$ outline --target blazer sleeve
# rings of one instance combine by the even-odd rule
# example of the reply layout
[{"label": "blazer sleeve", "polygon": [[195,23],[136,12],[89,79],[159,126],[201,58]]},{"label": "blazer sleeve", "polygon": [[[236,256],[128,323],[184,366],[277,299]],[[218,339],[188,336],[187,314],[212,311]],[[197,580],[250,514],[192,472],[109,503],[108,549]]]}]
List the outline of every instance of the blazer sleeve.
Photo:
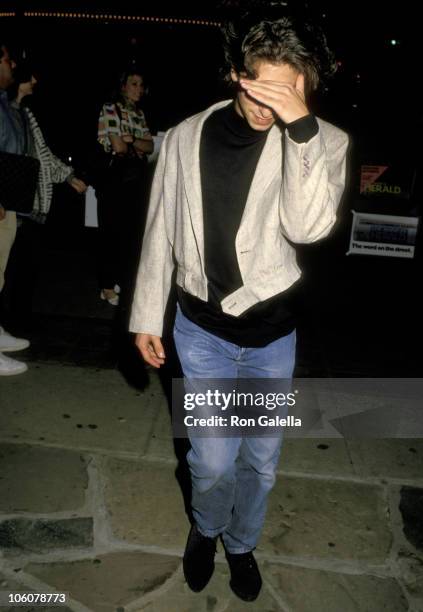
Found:
[{"label": "blazer sleeve", "polygon": [[173,268],[173,239],[167,230],[166,215],[166,207],[173,208],[173,202],[168,201],[168,194],[176,198],[176,190],[170,187],[167,191],[164,184],[167,180],[166,166],[168,138],[170,131],[168,131],[163,140],[153,179],[141,256],[138,270],[129,326],[130,331],[138,333],[146,333],[158,336],[162,336],[164,315],[170,291]]},{"label": "blazer sleeve", "polygon": [[282,233],[294,243],[310,243],[323,238],[328,235],[336,220],[336,211],[344,191],[346,170],[346,157],[348,145],[348,137],[346,133],[332,125],[319,120],[319,132],[307,143],[297,143],[286,134],[282,186],[279,210]]}]

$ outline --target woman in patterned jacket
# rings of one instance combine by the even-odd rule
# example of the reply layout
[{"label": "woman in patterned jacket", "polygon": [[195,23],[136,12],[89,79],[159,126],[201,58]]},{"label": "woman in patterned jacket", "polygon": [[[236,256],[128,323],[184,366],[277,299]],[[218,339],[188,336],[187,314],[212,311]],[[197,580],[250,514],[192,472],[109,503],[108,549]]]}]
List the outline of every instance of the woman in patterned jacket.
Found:
[{"label": "woman in patterned jacket", "polygon": [[22,99],[32,94],[37,81],[29,67],[22,66],[16,73],[15,80],[15,89],[17,86],[17,96],[10,104],[16,120],[21,126],[21,132],[24,136],[25,142],[25,153],[40,160],[40,170],[33,210],[28,216],[33,220],[39,223],[45,223],[51,204],[53,192],[53,184],[61,183],[66,181],[76,192],[81,194],[86,191],[87,186],[82,180],[75,177],[72,167],[66,164],[54,155],[46,143],[36,118],[30,109],[22,104]]},{"label": "woman in patterned jacket", "polygon": [[37,81],[33,74],[32,67],[27,63],[21,62],[14,74],[15,80],[14,84],[9,92],[11,97],[10,108],[20,136],[23,140],[23,150],[25,154],[36,158],[41,162],[32,212],[25,214],[17,213],[17,234],[9,265],[9,278],[6,289],[11,301],[11,308],[15,317],[20,319],[19,325],[28,323],[31,314],[32,296],[40,269],[40,258],[44,234],[43,227],[46,221],[52,202],[54,184],[66,182],[80,195],[88,189],[86,183],[75,176],[73,168],[54,155],[45,140],[36,118],[32,112],[22,101],[32,94]]}]

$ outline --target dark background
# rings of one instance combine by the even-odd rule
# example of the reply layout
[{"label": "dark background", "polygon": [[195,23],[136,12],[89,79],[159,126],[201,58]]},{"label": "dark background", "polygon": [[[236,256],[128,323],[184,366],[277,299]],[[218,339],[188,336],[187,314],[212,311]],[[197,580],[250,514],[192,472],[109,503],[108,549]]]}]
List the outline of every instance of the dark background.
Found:
[{"label": "dark background", "polygon": [[[34,2],[22,4],[3,2],[0,6],[4,12],[8,7],[16,12],[16,17],[1,19],[0,28],[32,58],[39,71],[40,82],[33,103],[41,122],[45,118],[44,129],[62,149],[79,149],[81,138],[93,132],[92,117],[115,83],[116,74],[132,59],[136,59],[145,69],[149,90],[144,103],[153,132],[166,129],[182,119],[226,95],[219,73],[223,60],[219,28],[215,26],[89,19],[26,16],[28,12],[57,12],[169,18],[221,21],[229,12],[218,3],[204,0],[193,9],[183,2],[168,4],[159,0],[153,3],[107,2],[68,3]],[[414,141],[416,124],[421,120],[420,79],[418,64],[420,48],[416,6],[407,1],[395,6],[359,0],[353,3],[313,3],[313,12],[325,28],[329,43],[340,65],[336,76],[313,106],[320,114],[350,131],[360,132],[359,143],[369,151],[387,145],[391,151],[408,139]],[[66,129],[62,124],[66,115]]]}]

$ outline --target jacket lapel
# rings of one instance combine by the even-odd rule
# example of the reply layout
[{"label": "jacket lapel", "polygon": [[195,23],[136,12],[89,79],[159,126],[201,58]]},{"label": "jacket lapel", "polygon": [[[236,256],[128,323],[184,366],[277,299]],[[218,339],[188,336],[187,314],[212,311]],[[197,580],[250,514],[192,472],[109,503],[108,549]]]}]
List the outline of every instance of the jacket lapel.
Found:
[{"label": "jacket lapel", "polygon": [[[204,236],[202,198],[200,170],[200,142],[203,123],[212,112],[228,104],[232,101],[225,100],[214,105],[206,111],[187,120],[185,127],[181,132],[179,140],[179,155],[182,167],[185,189],[193,228],[203,265],[204,265]],[[240,226],[242,227],[250,212],[257,204],[265,190],[277,172],[281,170],[282,162],[282,132],[278,126],[274,125],[269,132],[252,181]]]},{"label": "jacket lapel", "polygon": [[203,265],[204,263],[204,234],[201,181],[200,170],[200,145],[202,129],[204,122],[211,113],[231,102],[231,100],[225,100],[210,107],[206,111],[187,120],[185,127],[181,132],[179,140],[179,157],[182,165],[184,185],[190,213],[192,225],[199,249]]}]

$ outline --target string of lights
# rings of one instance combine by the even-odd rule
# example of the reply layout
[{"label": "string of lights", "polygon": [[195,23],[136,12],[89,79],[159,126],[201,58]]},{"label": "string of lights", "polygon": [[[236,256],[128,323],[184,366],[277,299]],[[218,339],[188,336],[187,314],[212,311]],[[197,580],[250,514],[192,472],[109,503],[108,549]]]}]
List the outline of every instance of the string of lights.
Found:
[{"label": "string of lights", "polygon": [[[200,19],[166,17],[143,16],[133,15],[99,14],[97,13],[55,12],[33,12],[29,11],[24,13],[24,17],[41,18],[78,19],[82,19],[104,21],[137,21],[153,23],[183,24],[190,25],[198,25],[220,27],[221,23],[219,22]],[[8,15],[6,16],[13,16],[13,14]]]}]

